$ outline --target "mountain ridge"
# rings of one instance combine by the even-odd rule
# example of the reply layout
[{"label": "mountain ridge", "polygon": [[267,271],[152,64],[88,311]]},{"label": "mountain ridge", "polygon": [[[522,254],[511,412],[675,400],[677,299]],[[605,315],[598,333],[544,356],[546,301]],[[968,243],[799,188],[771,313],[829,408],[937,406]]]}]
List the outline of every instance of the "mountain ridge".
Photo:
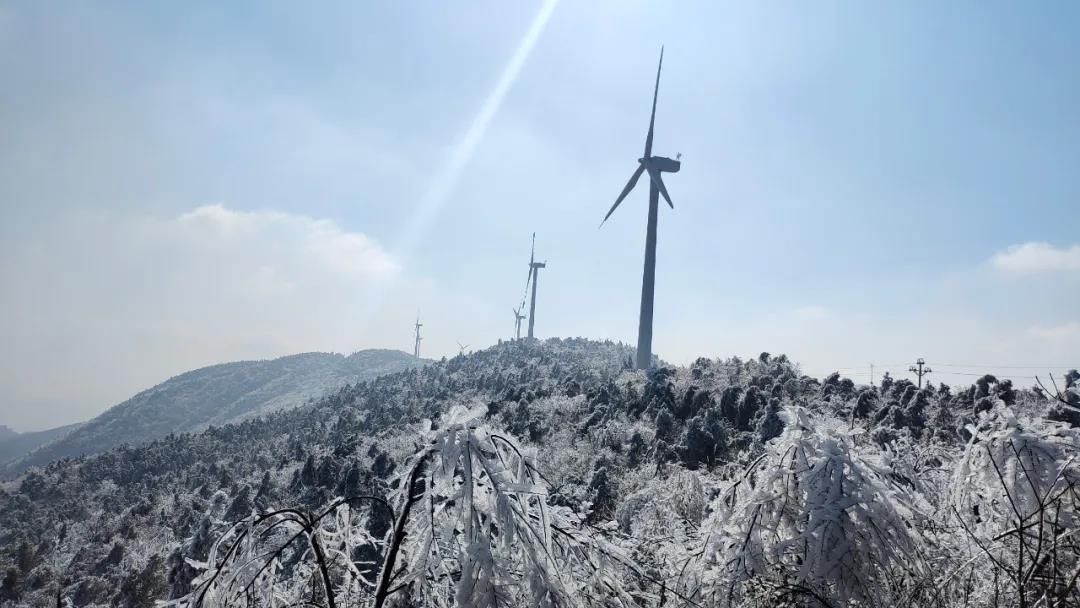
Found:
[{"label": "mountain ridge", "polygon": [[[426,493],[401,544],[406,555],[425,550],[425,528],[460,546],[460,524],[429,526],[427,519],[453,511],[466,469],[442,459],[471,454],[477,470],[496,467],[471,486],[482,497],[512,469],[537,473],[528,490],[562,520],[561,532],[586,541],[578,547],[620,547],[633,561],[559,559],[558,569],[576,584],[608,583],[625,589],[656,590],[656,581],[672,581],[672,595],[737,593],[731,607],[785,605],[786,584],[811,562],[808,586],[832,605],[857,605],[958,606],[1018,605],[1012,592],[1007,603],[967,602],[974,588],[960,579],[940,597],[927,564],[947,563],[947,572],[968,567],[979,543],[1003,545],[1013,511],[986,488],[1002,488],[996,464],[1016,465],[1011,438],[1047,456],[1036,476],[1004,487],[1021,493],[1034,478],[1057,484],[1068,467],[1068,483],[1080,488],[1080,472],[1069,455],[1080,442],[1080,374],[1069,373],[1065,393],[1053,397],[985,374],[967,388],[915,384],[884,375],[876,385],[857,384],[837,373],[814,379],[782,355],[747,359],[697,359],[690,365],[630,370],[628,345],[574,339],[511,342],[343,387],[305,406],[258,415],[240,422],[55,462],[0,485],[0,601],[20,605],[83,605],[149,606],[160,600],[179,600],[207,582],[230,532],[250,528],[233,525],[282,508],[302,517],[344,504],[337,497],[371,497],[338,518],[326,516],[320,538],[340,549],[330,582],[351,606],[371,595],[367,587],[341,588],[335,581],[350,581],[341,568],[378,568],[394,522],[386,507],[403,517],[419,490]],[[323,593],[310,583],[319,576],[306,542],[292,550],[287,540],[275,575],[254,584],[308,606]],[[542,536],[504,535],[505,526],[480,526],[479,543],[504,565],[516,558],[504,548]],[[949,521],[955,513],[934,508],[954,494],[954,486],[978,503],[957,510],[981,516],[977,541]],[[456,586],[462,567],[440,556],[437,571],[414,579],[417,591]],[[521,569],[507,569],[507,605],[537,605]],[[1019,502],[1026,513],[1076,513],[1077,496],[1062,491],[1054,508]],[[746,546],[769,564],[749,573],[725,567]],[[501,501],[489,496],[473,502],[496,522]],[[992,589],[997,570],[972,569],[981,589]],[[515,452],[529,459],[529,467],[507,467],[500,458]],[[235,556],[236,560],[264,559],[262,544]],[[1077,571],[1075,541],[1068,559],[1059,572]],[[649,591],[642,606],[664,606],[664,598]],[[816,517],[827,517],[833,532],[819,535]],[[903,576],[919,576],[898,590],[889,584]],[[841,550],[826,561],[810,562],[835,546]],[[801,552],[799,562],[784,559],[790,546]],[[928,594],[924,601],[910,601],[910,589]],[[996,451],[968,449],[975,439]],[[351,521],[349,541],[336,526]],[[428,481],[414,486],[412,470]],[[467,443],[449,443],[461,431]]]},{"label": "mountain ridge", "polygon": [[138,393],[88,421],[75,426],[61,436],[51,430],[45,441],[2,459],[4,476],[16,474],[32,466],[43,465],[62,458],[91,454],[124,444],[133,444],[160,438],[172,433],[197,432],[213,426],[221,426],[274,411],[296,407],[320,398],[344,385],[427,364],[427,361],[395,349],[367,349],[348,354],[317,352],[300,353],[271,359],[225,362],[183,372]]}]

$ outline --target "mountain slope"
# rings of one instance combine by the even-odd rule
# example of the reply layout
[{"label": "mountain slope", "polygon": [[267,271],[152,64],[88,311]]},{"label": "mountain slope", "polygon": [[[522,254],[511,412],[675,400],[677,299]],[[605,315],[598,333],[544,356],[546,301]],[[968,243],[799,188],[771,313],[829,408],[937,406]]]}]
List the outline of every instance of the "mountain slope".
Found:
[{"label": "mountain slope", "polygon": [[43,446],[26,456],[7,465],[8,474],[63,458],[95,453],[122,444],[135,444],[177,433],[197,431],[213,426],[219,426],[261,414],[302,405],[344,385],[423,365],[405,352],[390,350],[364,350],[349,356],[326,353],[306,353],[262,361],[247,361],[219,364],[181,374],[140,393],[84,424],[63,438]]},{"label": "mountain slope", "polygon": [[[423,528],[461,495],[463,468],[424,461],[429,450],[451,452],[424,429],[448,429],[465,420],[514,440],[533,463],[539,482],[524,488],[577,525],[559,530],[559,539],[595,539],[594,547],[629,557],[619,560],[560,562],[565,579],[633,593],[624,605],[659,606],[966,606],[1019,605],[1020,594],[1070,593],[1050,576],[1080,572],[1080,547],[1071,535],[1058,563],[1045,559],[1025,592],[1017,591],[999,564],[1018,554],[1005,532],[1015,527],[996,464],[1019,472],[1012,450],[1034,449],[1041,457],[1031,479],[1015,478],[1007,489],[1028,516],[1063,519],[1031,528],[1040,538],[1066,524],[1075,530],[1080,495],[1028,491],[1029,483],[1080,487],[1080,472],[1068,457],[1080,443],[1080,431],[1042,419],[1056,413],[1046,396],[985,375],[969,388],[923,387],[885,376],[878,386],[860,386],[835,374],[820,380],[806,376],[783,356],[719,360],[698,359],[689,367],[625,370],[630,347],[582,340],[549,340],[542,343],[516,342],[347,386],[305,406],[49,465],[0,486],[0,605],[145,606],[190,592],[211,552],[215,539],[253,512],[295,506],[297,517],[323,509],[335,496],[371,497],[346,518],[325,517],[327,527],[354,520],[358,534],[334,537],[335,554],[373,577],[386,553],[365,538],[384,539],[393,522],[382,499],[400,516],[412,501],[403,500],[409,469],[451,477],[432,488],[404,538],[406,553],[424,547],[423,529],[433,530],[448,544],[466,537],[460,524]],[[281,558],[277,588],[302,605],[327,605],[312,570],[307,541]],[[435,571],[404,585],[397,599],[421,598],[420,587],[471,581],[440,541]],[[531,589],[527,570],[499,563],[499,606],[539,605],[537,601],[501,601],[515,591]],[[473,443],[477,466],[496,467],[473,485],[479,492],[501,478],[501,446]],[[518,542],[487,517],[470,555]],[[477,501],[479,508],[513,513],[513,502]],[[1029,497],[1056,496],[1061,508],[1039,508]],[[591,606],[619,606],[596,586]],[[480,602],[404,602],[408,605],[493,605]],[[1002,559],[971,564],[984,553],[980,543]],[[1080,406],[1073,382],[1065,398]],[[961,513],[978,527],[956,525]],[[350,593],[362,601],[367,590],[359,586]],[[964,572],[942,580],[934,573]],[[668,598],[705,598],[680,603]]]},{"label": "mountain slope", "polygon": [[0,465],[4,464],[21,457],[49,443],[64,437],[84,423],[76,423],[56,428],[33,432],[19,433],[12,431],[6,427],[1,427],[11,432],[0,437]]}]

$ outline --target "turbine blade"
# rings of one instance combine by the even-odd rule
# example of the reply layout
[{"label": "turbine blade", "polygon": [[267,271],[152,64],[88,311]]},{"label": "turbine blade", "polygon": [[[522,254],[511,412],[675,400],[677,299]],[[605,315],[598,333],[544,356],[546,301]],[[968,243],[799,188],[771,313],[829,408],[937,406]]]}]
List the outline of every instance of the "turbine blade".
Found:
[{"label": "turbine blade", "polygon": [[530,283],[532,279],[533,269],[534,256],[535,252],[535,231],[532,235],[532,243],[530,255],[530,259],[527,280],[523,297],[522,308],[524,305],[524,301],[528,294],[528,290]]},{"label": "turbine blade", "polygon": [[603,219],[601,225],[610,217],[619,205],[633,189],[641,176],[645,169],[645,164],[639,164],[638,168],[634,172],[627,183],[615,202]]},{"label": "turbine blade", "polygon": [[666,189],[665,185],[662,180],[661,174],[658,169],[650,165],[648,169],[652,182],[656,185],[660,193],[672,209],[674,208],[673,204]]},{"label": "turbine blade", "polygon": [[662,45],[654,90],[654,95],[647,138],[645,143],[644,158],[649,158],[651,154],[653,140],[655,116],[657,103],[658,92],[663,56],[663,47]]}]

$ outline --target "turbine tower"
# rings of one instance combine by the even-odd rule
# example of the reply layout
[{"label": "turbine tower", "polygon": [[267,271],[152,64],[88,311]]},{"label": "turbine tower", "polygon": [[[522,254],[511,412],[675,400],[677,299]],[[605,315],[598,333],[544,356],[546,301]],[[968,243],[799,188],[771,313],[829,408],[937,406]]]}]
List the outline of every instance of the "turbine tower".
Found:
[{"label": "turbine tower", "polygon": [[420,359],[420,346],[422,339],[420,333],[420,329],[423,325],[419,319],[419,315],[418,313],[414,330],[415,328],[414,358]]},{"label": "turbine tower", "polygon": [[530,255],[529,274],[526,287],[527,292],[531,281],[532,287],[530,305],[530,312],[528,318],[528,339],[534,339],[534,329],[536,298],[538,277],[539,269],[546,268],[546,262],[535,262],[535,233],[532,234],[532,250]]},{"label": "turbine tower", "polygon": [[639,165],[610,209],[601,224],[605,222],[633,189],[643,173],[648,172],[650,181],[648,218],[640,311],[636,365],[636,369],[647,369],[651,366],[652,352],[653,317],[657,227],[659,198],[661,195],[673,210],[673,205],[662,179],[662,172],[674,173],[680,170],[681,164],[680,160],[652,155],[652,149],[657,99],[663,53],[662,46],[656,79],[652,109],[643,155],[638,161]]},{"label": "turbine tower", "polygon": [[521,309],[523,308],[523,302],[520,307],[512,309],[515,317],[515,339],[520,340],[521,323],[527,316],[520,313]]},{"label": "turbine tower", "polygon": [[462,344],[461,342],[457,342],[457,343],[459,347],[459,356],[463,356],[465,355],[465,351],[468,347],[470,345],[466,344]]}]

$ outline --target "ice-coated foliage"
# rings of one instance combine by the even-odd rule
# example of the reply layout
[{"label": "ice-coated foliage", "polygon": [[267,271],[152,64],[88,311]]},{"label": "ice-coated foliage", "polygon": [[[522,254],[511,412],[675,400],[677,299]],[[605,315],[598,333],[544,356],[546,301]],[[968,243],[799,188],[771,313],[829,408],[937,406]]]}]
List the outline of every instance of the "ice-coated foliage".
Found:
[{"label": "ice-coated foliage", "polygon": [[707,550],[715,578],[706,582],[713,597],[733,599],[748,580],[767,579],[783,594],[818,596],[840,604],[880,605],[903,598],[904,578],[921,576],[924,567],[917,541],[907,530],[913,518],[904,491],[888,479],[888,469],[863,461],[852,454],[848,438],[819,431],[804,408],[793,408],[785,412],[786,430],[768,446],[765,454],[713,502],[713,514],[707,525],[711,538]]},{"label": "ice-coated foliage", "polygon": [[[526,453],[512,440],[477,423],[482,406],[470,412],[458,407],[448,414],[446,427],[439,431],[422,430],[425,445],[393,481],[397,488],[388,502],[372,496],[339,497],[317,513],[288,508],[249,517],[231,526],[213,545],[205,562],[187,562],[202,571],[188,594],[169,603],[173,606],[297,605],[324,601],[330,606],[369,603],[380,607],[397,596],[405,596],[429,606],[486,608],[503,605],[578,606],[611,596],[633,601],[622,588],[617,571],[628,563],[615,547],[591,535],[569,508],[548,506],[546,486]],[[356,515],[353,504],[365,502],[393,513],[395,524],[380,540],[368,534],[366,517]],[[377,576],[361,570],[351,556],[362,546],[377,546],[385,556]]]},{"label": "ice-coated foliage", "polygon": [[646,374],[625,367],[631,348],[607,342],[553,340],[510,342],[412,370],[348,386],[320,401],[246,421],[56,462],[0,484],[0,606],[148,606],[154,603],[248,606],[575,606],[666,607],[867,606],[978,608],[1000,606],[1080,607],[1077,481],[1076,375],[1040,391],[1021,389],[992,376],[978,376],[972,387],[916,387],[906,380],[884,379],[880,386],[859,385],[839,375],[813,379],[780,354],[748,359],[697,359],[688,369],[662,365]]},{"label": "ice-coated foliage", "polygon": [[954,524],[963,530],[963,534],[950,539],[981,568],[991,567],[1002,574],[994,582],[994,600],[1006,606],[1073,605],[1078,599],[1077,579],[1080,575],[1080,556],[1076,539],[1080,521],[1080,430],[1030,417],[1020,417],[1001,399],[995,408],[981,415],[978,421],[969,427],[971,437],[954,468],[949,498]]}]

